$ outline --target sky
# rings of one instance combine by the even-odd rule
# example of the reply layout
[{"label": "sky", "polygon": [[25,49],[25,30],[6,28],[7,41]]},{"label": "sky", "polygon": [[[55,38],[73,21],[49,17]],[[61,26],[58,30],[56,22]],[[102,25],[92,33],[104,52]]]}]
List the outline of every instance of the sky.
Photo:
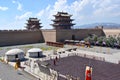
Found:
[{"label": "sky", "polygon": [[74,15],[70,18],[74,19],[76,19],[72,22],[76,24],[75,26],[78,26],[86,24],[97,23],[116,23],[120,24],[120,0],[0,0],[0,30],[23,29],[25,29],[26,24],[29,17],[34,17],[40,19],[41,26],[43,26],[42,29],[51,29],[53,28],[50,24],[54,23],[50,20],[54,19],[53,15],[55,15],[58,11],[61,12],[69,12],[67,13]]}]

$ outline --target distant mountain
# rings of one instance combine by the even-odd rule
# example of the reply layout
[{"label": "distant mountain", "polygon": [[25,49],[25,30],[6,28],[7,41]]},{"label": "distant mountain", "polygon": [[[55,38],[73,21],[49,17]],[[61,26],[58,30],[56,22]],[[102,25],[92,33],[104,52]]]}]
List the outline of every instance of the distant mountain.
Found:
[{"label": "distant mountain", "polygon": [[115,29],[113,28],[118,29],[119,28],[120,30],[120,24],[114,23],[95,23],[91,24],[87,24],[79,26],[74,26],[74,29],[83,28],[95,28],[97,26],[103,26],[103,28],[110,28]]}]

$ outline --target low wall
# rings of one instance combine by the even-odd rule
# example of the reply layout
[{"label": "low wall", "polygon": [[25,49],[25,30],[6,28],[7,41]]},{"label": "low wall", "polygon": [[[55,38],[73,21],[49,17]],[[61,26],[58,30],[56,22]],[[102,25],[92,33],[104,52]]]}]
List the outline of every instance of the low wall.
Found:
[{"label": "low wall", "polygon": [[4,31],[0,31],[0,46],[16,45],[22,44],[37,43],[44,42],[44,40],[42,34],[40,30],[33,31],[23,30],[8,30],[10,31],[5,30]]},{"label": "low wall", "polygon": [[112,36],[118,36],[119,35],[120,37],[120,29],[103,29],[104,32],[106,36],[107,37],[111,35]]}]

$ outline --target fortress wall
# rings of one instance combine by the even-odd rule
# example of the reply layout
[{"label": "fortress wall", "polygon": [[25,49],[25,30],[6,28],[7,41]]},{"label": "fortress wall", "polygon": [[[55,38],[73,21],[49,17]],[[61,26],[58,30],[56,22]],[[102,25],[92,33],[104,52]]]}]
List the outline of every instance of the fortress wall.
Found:
[{"label": "fortress wall", "polygon": [[116,36],[120,35],[120,29],[103,29],[104,32],[107,38],[109,35],[115,36],[113,35],[117,35]]},{"label": "fortress wall", "polygon": [[[0,46],[11,45],[24,44],[33,43],[44,42],[48,41],[55,42],[61,42],[67,39],[70,40],[71,40],[73,36],[73,34],[76,40],[80,40],[85,38],[89,36],[91,34],[95,34],[99,36],[103,36],[106,34],[107,35],[115,33],[116,34],[120,33],[120,30],[114,30],[116,31],[110,30],[104,30],[104,32],[103,31],[102,29],[76,29],[72,30],[38,30],[34,31],[22,30],[0,30]],[[105,32],[105,34],[104,33]]]},{"label": "fortress wall", "polygon": [[42,34],[40,30],[34,31],[20,30],[8,30],[10,31],[5,30],[4,31],[0,31],[0,46],[12,45],[25,44],[30,43],[34,43],[43,42],[44,41],[43,38]]},{"label": "fortress wall", "polygon": [[81,40],[87,37],[91,34],[95,34],[99,36],[105,36],[105,35],[102,29],[76,29],[74,30],[57,30],[57,34],[56,32],[57,37],[58,38],[56,38],[58,42],[59,42],[69,39],[67,40],[72,40],[72,36],[73,34],[76,40]]},{"label": "fortress wall", "polygon": [[43,37],[46,43],[46,41],[56,42],[56,30],[42,30]]}]

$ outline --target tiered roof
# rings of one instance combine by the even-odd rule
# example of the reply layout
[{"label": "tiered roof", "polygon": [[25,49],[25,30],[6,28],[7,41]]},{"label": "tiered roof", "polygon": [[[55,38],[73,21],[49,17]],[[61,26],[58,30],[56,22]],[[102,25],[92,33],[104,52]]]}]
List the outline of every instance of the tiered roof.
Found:
[{"label": "tiered roof", "polygon": [[27,21],[29,22],[25,24],[28,25],[25,27],[29,30],[32,30],[39,29],[43,26],[40,26],[41,23],[39,23],[40,20],[36,18],[29,18]]},{"label": "tiered roof", "polygon": [[73,15],[71,15],[66,12],[59,12],[55,15],[52,16],[60,16],[67,17],[71,17]]},{"label": "tiered roof", "polygon": [[66,12],[58,12],[56,15],[52,15],[56,18],[53,20],[51,20],[55,23],[51,24],[54,28],[55,29],[71,29],[72,26],[76,24],[74,24],[71,22],[75,19],[71,19],[69,18],[73,15],[71,15]]}]

